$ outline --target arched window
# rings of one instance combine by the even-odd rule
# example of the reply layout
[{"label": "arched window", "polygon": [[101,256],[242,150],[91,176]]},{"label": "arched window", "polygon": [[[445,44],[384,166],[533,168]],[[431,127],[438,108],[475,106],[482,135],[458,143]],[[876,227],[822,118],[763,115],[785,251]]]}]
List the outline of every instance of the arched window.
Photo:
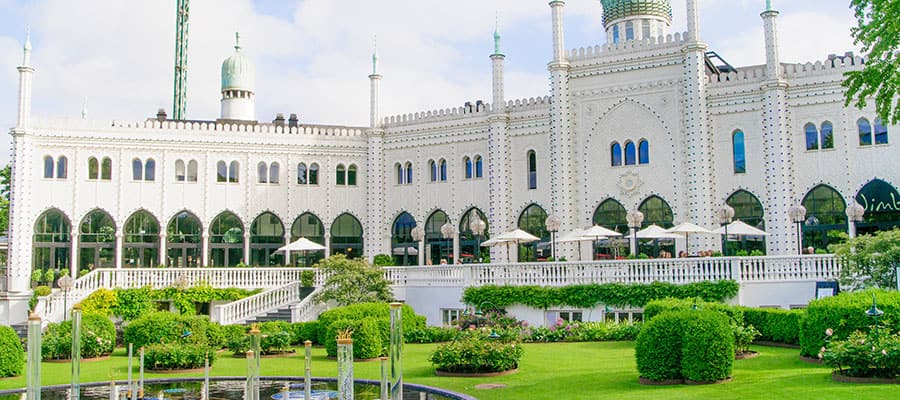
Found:
[{"label": "arched window", "polygon": [[[325,242],[325,236],[324,226],[320,219],[314,214],[307,212],[299,216],[293,223],[291,229],[291,242],[295,241],[301,238],[305,238],[311,241],[324,246]],[[324,250],[318,251],[291,252],[291,265],[310,266],[324,257]]]},{"label": "arched window", "polygon": [[306,164],[301,162],[302,163],[298,163],[297,170],[297,184],[302,185],[306,185],[308,181],[307,172],[307,168]]},{"label": "arched window", "polygon": [[638,210],[644,214],[644,218],[642,227],[646,227],[652,224],[654,224],[664,228],[669,228],[673,226],[674,217],[671,208],[665,200],[658,196],[653,195],[649,197],[642,202],[638,209]]},{"label": "arched window", "polygon": [[638,150],[638,164],[649,164],[649,144],[647,140],[643,139],[639,141]]},{"label": "arched window", "polygon": [[129,267],[142,268],[153,267],[162,263],[159,259],[159,239],[160,227],[156,218],[146,211],[142,210],[136,212],[126,220],[124,229],[123,260],[124,266]]},{"label": "arched window", "polygon": [[614,25],[612,31],[613,39],[612,37],[612,41],[615,45],[615,43],[619,43],[620,39],[620,34],[619,27],[618,25]]},{"label": "arched window", "polygon": [[411,230],[417,225],[415,219],[407,212],[402,212],[394,221],[391,232],[391,246],[392,250],[391,253],[396,265],[401,266],[418,265],[418,243],[412,239]]},{"label": "arched window", "polygon": [[167,260],[166,265],[170,267],[180,268],[195,267],[200,267],[202,260],[202,226],[200,220],[193,214],[187,211],[182,211],[172,218],[167,226],[167,247],[166,254]]},{"label": "arched window", "polygon": [[622,150],[621,145],[617,142],[613,142],[611,146],[611,166],[622,166]]},{"label": "arched window", "polygon": [[266,212],[258,216],[251,225],[250,232],[250,265],[257,266],[271,266],[284,264],[284,254],[275,250],[285,245],[285,231],[282,221],[275,215],[270,212]]},{"label": "arched window", "polygon": [[357,168],[358,168],[355,164],[351,164],[348,168],[347,177],[347,184],[350,186],[356,186],[357,184]]},{"label": "arched window", "polygon": [[625,31],[626,41],[635,39],[634,38],[634,29],[633,22],[629,20],[626,24]]},{"label": "arched window", "polygon": [[836,243],[843,240],[833,234],[829,235],[829,232],[846,232],[847,224],[845,210],[846,204],[839,192],[827,185],[818,185],[807,193],[803,200],[802,205],[807,209],[806,220],[803,226],[803,246],[807,247],[811,246],[817,249],[826,249],[829,244]]},{"label": "arched window", "polygon": [[818,136],[817,128],[814,124],[810,123],[805,125],[804,131],[805,129],[806,145],[806,150],[815,150],[819,149]]},{"label": "arched window", "polygon": [[396,173],[397,184],[400,185],[404,184],[404,178],[405,176],[403,167],[400,163],[396,163],[395,165]]},{"label": "arched window", "polygon": [[453,264],[452,256],[453,254],[452,244],[453,238],[445,239],[441,231],[441,227],[449,222],[449,218],[445,212],[441,210],[436,210],[427,218],[425,226],[425,243],[426,257],[433,265],[439,265],[442,259]]},{"label": "arched window", "polygon": [[745,144],[744,139],[744,134],[741,130],[737,130],[732,133],[733,145],[733,169],[735,174],[741,174],[746,173]]},{"label": "arched window", "polygon": [[481,156],[476,154],[475,159],[475,177],[478,178],[482,178],[483,176],[483,160]]},{"label": "arched window", "polygon": [[116,226],[111,216],[104,211],[97,209],[87,214],[82,221],[80,226],[79,247],[79,269],[112,268],[116,266]]},{"label": "arched window", "polygon": [[179,159],[175,163],[175,180],[178,182],[183,182],[186,180],[186,176],[185,165],[184,161]]},{"label": "arched window", "polygon": [[232,161],[229,166],[228,175],[228,182],[233,183],[239,183],[239,163],[236,161]]},{"label": "arched window", "polygon": [[[464,213],[460,221],[458,232],[459,232],[459,239],[460,255],[461,261],[465,263],[472,262],[482,262],[484,254],[489,254],[489,249],[481,248],[480,243],[490,238],[488,220],[484,213],[479,209],[473,207]],[[484,231],[479,235],[475,235],[471,228],[471,223],[479,218],[485,225]]]},{"label": "arched window", "polygon": [[54,178],[54,161],[52,157],[48,155],[44,157],[44,170],[43,177],[49,179]]},{"label": "arched window", "polygon": [[436,182],[438,178],[438,174],[437,163],[433,160],[429,160],[430,180],[432,182]]},{"label": "arched window", "polygon": [[405,183],[408,184],[413,184],[413,166],[411,162],[407,162],[405,167],[406,177]]},{"label": "arched window", "polygon": [[463,161],[464,167],[464,173],[465,179],[472,179],[473,177],[473,169],[472,160],[467,156],[465,156]]},{"label": "arched window", "polygon": [[138,181],[139,181],[143,179],[143,164],[141,160],[136,158],[132,160],[133,180]]},{"label": "arched window", "polygon": [[145,162],[144,175],[144,181],[155,181],[155,160],[149,159]]},{"label": "arched window", "polygon": [[832,123],[826,121],[822,123],[820,135],[821,139],[820,141],[822,149],[830,149],[834,148],[834,144],[833,127]]},{"label": "arched window", "polygon": [[874,179],[861,188],[854,200],[864,207],[865,211],[862,222],[856,224],[858,234],[871,234],[881,230],[889,230],[900,227],[900,205],[898,201],[900,194],[891,184],[879,179]]},{"label": "arched window", "polygon": [[642,39],[646,40],[650,38],[651,34],[651,29],[649,20],[643,20],[642,23]]},{"label": "arched window", "polygon": [[346,167],[342,164],[338,164],[336,168],[336,185],[341,186],[347,185],[346,184]]},{"label": "arched window", "polygon": [[228,175],[227,166],[225,162],[220,160],[217,164],[217,182],[227,182]]},{"label": "arched window", "polygon": [[318,185],[318,175],[319,167],[317,163],[313,163],[310,165],[309,172],[309,184],[312,185]]},{"label": "arched window", "polygon": [[[726,200],[726,204],[733,208],[735,212],[734,216],[734,220],[738,220],[761,230],[765,231],[764,210],[762,204],[756,196],[745,190],[738,190]],[[745,236],[740,236],[738,241],[728,240],[728,254],[734,254],[738,250],[743,250],[748,251],[758,250],[765,253],[766,249],[766,245],[765,238],[761,237]]]},{"label": "arched window", "polygon": [[112,180],[112,168],[111,159],[105,156],[102,161],[101,168],[101,180]]},{"label": "arched window", "polygon": [[43,271],[52,270],[57,271],[69,269],[71,244],[70,239],[71,227],[68,218],[60,211],[56,209],[51,209],[44,212],[36,221],[34,227],[32,261],[33,271]]},{"label": "arched window", "polygon": [[864,118],[860,118],[857,122],[858,127],[859,139],[859,146],[867,146],[872,144],[872,129],[870,124],[868,120]]},{"label": "arched window", "polygon": [[269,168],[269,183],[274,184],[280,184],[280,166],[278,162],[273,162]]},{"label": "arched window", "polygon": [[95,180],[99,178],[99,165],[98,160],[94,157],[90,157],[88,160],[88,179]]},{"label": "arched window", "polygon": [[611,198],[605,200],[595,209],[592,220],[593,224],[601,226],[624,234],[628,233],[629,228],[627,224],[627,212],[624,206],[616,200]]},{"label": "arched window", "polygon": [[879,118],[875,118],[875,144],[888,144],[888,130]]},{"label": "arched window", "polygon": [[447,181],[447,165],[446,160],[442,159],[440,161],[440,181],[444,182]]},{"label": "arched window", "polygon": [[257,167],[258,171],[258,183],[267,183],[268,181],[268,168],[266,164],[264,162],[260,162]]},{"label": "arched window", "polygon": [[362,226],[357,218],[350,214],[346,213],[336,218],[332,224],[331,229],[331,254],[344,254],[349,258],[357,258],[362,256],[363,244],[363,231]]},{"label": "arched window", "polygon": [[527,175],[528,189],[537,189],[537,164],[536,155],[535,151],[529,150],[527,153]]},{"label": "arched window", "polygon": [[536,204],[532,204],[525,209],[519,216],[517,227],[539,238],[541,240],[525,244],[520,244],[518,250],[518,261],[523,262],[535,261],[539,259],[545,259],[551,255],[550,242],[550,234],[546,229],[545,223],[547,218],[547,214],[545,210]]},{"label": "arched window", "polygon": [[636,148],[634,143],[628,140],[625,144],[625,149],[624,153],[625,157],[625,165],[636,165]]},{"label": "arched window", "polygon": [[57,168],[56,177],[59,179],[67,179],[67,157],[63,156],[60,156],[57,161]]},{"label": "arched window", "polygon": [[188,182],[197,182],[198,178],[198,164],[196,160],[191,160],[188,162],[187,179]]},{"label": "arched window", "polygon": [[209,247],[210,245],[210,266],[217,267],[234,267],[239,263],[243,263],[244,243],[244,231],[243,224],[237,216],[229,212],[223,212],[216,217],[212,222],[210,226]]}]

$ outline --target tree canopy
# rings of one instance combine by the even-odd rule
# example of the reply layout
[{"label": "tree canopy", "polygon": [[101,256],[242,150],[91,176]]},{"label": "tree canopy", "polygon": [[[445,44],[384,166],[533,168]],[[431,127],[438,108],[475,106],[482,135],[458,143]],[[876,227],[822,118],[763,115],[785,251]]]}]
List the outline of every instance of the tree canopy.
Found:
[{"label": "tree canopy", "polygon": [[840,274],[840,282],[843,287],[849,290],[856,290],[870,288],[895,288],[897,284],[896,268],[900,268],[900,228],[888,231],[880,231],[873,235],[864,235],[858,236],[844,243],[828,247],[842,260],[843,264]]},{"label": "tree canopy", "polygon": [[853,104],[860,109],[866,107],[870,99],[874,100],[877,114],[883,120],[892,124],[900,123],[900,98],[897,93],[900,89],[900,0],[851,0],[851,6],[858,24],[851,31],[856,43],[862,46],[862,50],[865,54],[865,65],[862,70],[846,72],[843,86],[847,88],[845,105]]},{"label": "tree canopy", "polygon": [[334,301],[341,306],[345,306],[357,303],[374,302],[387,302],[393,299],[389,281],[384,278],[384,274],[381,268],[370,264],[362,259],[348,259],[344,254],[337,254],[319,262],[314,266],[325,273],[327,277],[322,291],[316,295],[314,300],[320,303]]}]

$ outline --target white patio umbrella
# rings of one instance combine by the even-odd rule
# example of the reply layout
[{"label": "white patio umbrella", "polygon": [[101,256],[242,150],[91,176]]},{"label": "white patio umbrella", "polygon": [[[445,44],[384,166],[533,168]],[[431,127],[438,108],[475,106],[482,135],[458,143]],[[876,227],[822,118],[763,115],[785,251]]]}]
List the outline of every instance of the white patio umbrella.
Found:
[{"label": "white patio umbrella", "polygon": [[723,236],[724,234],[740,236],[768,236],[766,232],[751,226],[743,222],[738,220],[717,229],[712,232]]},{"label": "white patio umbrella", "polygon": [[557,240],[558,243],[564,243],[577,242],[578,246],[578,250],[579,258],[580,260],[581,254],[581,241],[591,240],[583,237],[584,230],[576,229],[559,237]]},{"label": "white patio umbrella", "polygon": [[[297,240],[278,249],[276,252],[283,252],[287,253],[295,251],[302,251],[305,256],[306,256],[309,251],[321,251],[326,249],[326,247],[312,241],[303,237],[302,237]],[[305,257],[308,266],[308,257]]]},{"label": "white patio umbrella", "polygon": [[595,245],[594,247],[595,242],[601,239],[605,239],[610,237],[621,236],[621,233],[602,227],[598,225],[593,225],[592,227],[585,229],[582,233],[582,238],[587,239],[592,241],[591,256],[593,260],[595,257]]},{"label": "white patio umbrella", "polygon": [[689,222],[682,222],[682,223],[674,227],[667,230],[667,232],[680,235],[684,235],[685,239],[685,247],[689,250],[689,238],[690,234],[712,234],[712,232],[704,228]]},{"label": "white patio umbrella", "polygon": [[392,254],[397,255],[407,255],[414,256],[418,255],[418,249],[414,247],[408,246],[410,247],[399,247],[395,248],[392,250]]},{"label": "white patio umbrella", "polygon": [[511,231],[503,233],[483,243],[482,246],[492,246],[505,244],[507,248],[507,259],[510,260],[509,244],[514,242],[517,246],[522,243],[528,243],[540,240],[541,239],[520,229],[516,229]]},{"label": "white patio umbrella", "polygon": [[673,239],[680,238],[680,236],[676,234],[667,232],[664,228],[660,227],[657,225],[653,224],[642,230],[636,232],[635,237],[643,239]]}]

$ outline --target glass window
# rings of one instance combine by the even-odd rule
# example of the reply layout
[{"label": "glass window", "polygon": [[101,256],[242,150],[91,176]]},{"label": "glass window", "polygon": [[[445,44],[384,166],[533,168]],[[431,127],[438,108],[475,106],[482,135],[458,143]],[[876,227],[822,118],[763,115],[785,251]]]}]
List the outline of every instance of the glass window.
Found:
[{"label": "glass window", "polygon": [[857,123],[858,127],[859,139],[859,146],[867,146],[872,144],[872,131],[871,126],[868,120],[864,118],[860,118]]},{"label": "glass window", "polygon": [[67,179],[67,157],[63,156],[59,156],[57,163],[57,168],[56,177],[60,179]]},{"label": "glass window", "polygon": [[618,25],[614,25],[613,28],[612,32],[613,38],[612,40],[614,44],[617,43],[619,43],[620,39],[620,34]]},{"label": "glass window", "polygon": [[443,182],[447,181],[447,165],[446,160],[441,159],[443,160],[440,160],[440,180]]},{"label": "glass window", "polygon": [[876,118],[875,121],[875,144],[888,144],[888,131],[880,119]]},{"label": "glass window", "polygon": [[806,150],[816,150],[819,148],[818,139],[818,134],[816,126],[811,123],[806,124],[804,129],[806,138]]},{"label": "glass window", "polygon": [[642,23],[642,39],[646,40],[650,38],[651,34],[651,30],[650,23],[648,20],[643,20]]},{"label": "glass window", "polygon": [[404,182],[404,172],[403,167],[400,163],[396,163],[395,166],[396,171],[397,183],[398,185],[402,185]]},{"label": "glass window", "polygon": [[636,151],[635,144],[629,140],[625,145],[625,165],[635,165],[636,161]]},{"label": "glass window", "polygon": [[280,166],[278,162],[273,162],[269,168],[269,183],[276,184],[280,184]]},{"label": "glass window", "polygon": [[451,264],[454,262],[452,257],[453,253],[452,238],[445,239],[440,229],[449,222],[449,218],[445,212],[441,210],[436,210],[427,219],[425,225],[425,242],[426,256],[428,261],[435,265],[439,265],[443,260]]},{"label": "glass window", "polygon": [[188,211],[182,211],[172,218],[167,227],[167,238],[166,265],[172,267],[180,268],[191,267],[200,267],[202,259],[202,227],[199,219]]},{"label": "glass window", "polygon": [[598,206],[593,215],[592,223],[624,234],[629,231],[627,223],[627,212],[625,208],[621,203],[614,199],[606,199]]},{"label": "glass window", "polygon": [[536,153],[532,150],[527,153],[527,167],[528,177],[527,175],[529,189],[537,189],[537,168]]},{"label": "glass window", "polygon": [[[460,221],[458,229],[459,236],[460,259],[463,263],[474,262],[482,262],[484,255],[488,253],[490,249],[480,246],[481,242],[490,238],[490,227],[488,219],[480,209],[473,207],[464,213]],[[485,223],[484,231],[477,235],[473,232],[470,224],[478,218]]]},{"label": "glass window", "polygon": [[[764,211],[762,204],[756,196],[745,190],[738,190],[727,199],[725,202],[735,210],[734,220],[739,220],[758,229],[765,230]],[[764,248],[765,240],[761,240]]]},{"label": "glass window", "polygon": [[54,177],[54,161],[52,157],[50,156],[45,156],[44,159],[44,178],[45,178],[49,179]]},{"label": "glass window", "polygon": [[317,163],[314,163],[310,165],[309,172],[309,184],[312,185],[318,185],[318,175],[319,167]]},{"label": "glass window", "polygon": [[611,146],[611,166],[622,166],[622,152],[621,145],[615,141]]},{"label": "glass window", "polygon": [[413,167],[411,163],[407,161],[405,170],[406,172],[406,178],[405,183],[408,184],[413,184]]},{"label": "glass window", "polygon": [[297,184],[303,185],[307,184],[307,167],[305,163],[299,163],[297,169]]},{"label": "glass window", "polygon": [[391,234],[391,253],[396,265],[401,266],[418,265],[418,243],[412,239],[411,230],[417,225],[415,219],[407,212],[403,212],[396,217],[392,226]]},{"label": "glass window", "polygon": [[219,161],[217,164],[217,182],[227,182],[227,178],[228,174],[226,163],[223,161]]},{"label": "glass window", "polygon": [[97,159],[93,157],[90,157],[88,161],[89,167],[88,178],[96,180],[99,176],[99,164]]},{"label": "glass window", "polygon": [[471,159],[468,157],[464,157],[464,173],[465,179],[472,179],[473,175],[473,167]]},{"label": "glass window", "polygon": [[900,226],[900,205],[898,201],[900,194],[894,186],[880,179],[873,179],[860,189],[854,199],[865,208],[865,212],[863,217],[864,221],[856,224],[858,234],[867,234],[879,231],[890,230]]},{"label": "glass window", "polygon": [[126,222],[124,227],[123,264],[127,267],[146,268],[162,264],[158,258],[160,226],[156,219],[146,211],[141,210],[134,213]]},{"label": "glass window", "polygon": [[259,266],[284,265],[284,254],[275,251],[284,245],[285,239],[284,227],[280,219],[275,215],[270,212],[266,212],[257,217],[251,225],[250,232],[250,265]]},{"label": "glass window", "polygon": [[79,247],[78,257],[79,261],[79,269],[107,268],[115,267],[116,254],[115,253],[116,231],[115,224],[110,215],[101,210],[95,210],[86,215],[80,226]]},{"label": "glass window", "polygon": [[339,164],[336,168],[336,185],[341,186],[346,185],[346,169],[344,165],[343,164]]},{"label": "glass window", "polygon": [[478,178],[482,178],[483,176],[483,161],[482,156],[479,155],[475,156],[475,177]]},{"label": "glass window", "polygon": [[649,144],[647,140],[640,140],[638,148],[638,160],[639,164],[649,164]]},{"label": "glass window", "polygon": [[145,164],[144,179],[146,181],[155,181],[155,160],[152,159],[148,159]]},{"label": "glass window", "polygon": [[258,163],[258,183],[267,183],[268,181],[268,169],[267,165],[263,162],[259,162],[261,163]]},{"label": "glass window", "polygon": [[803,200],[802,204],[807,210],[807,217],[802,227],[803,231],[803,246],[811,246],[815,249],[826,249],[828,245],[843,240],[840,235],[836,235],[837,232],[846,232],[847,226],[845,210],[846,204],[842,196],[834,189],[826,185],[818,185],[807,193]]},{"label": "glass window", "polygon": [[820,141],[822,149],[830,149],[834,148],[834,144],[833,127],[832,123],[826,121],[822,124],[821,131],[821,141]]},{"label": "glass window", "polygon": [[60,270],[69,270],[70,235],[71,228],[67,217],[57,209],[50,209],[42,214],[37,220],[34,227],[32,265],[33,271]]},{"label": "glass window", "polygon": [[[293,223],[291,229],[291,242],[296,241],[302,237],[324,246],[325,242],[324,232],[324,227],[321,221],[316,215],[307,212],[299,216]],[[324,257],[324,249],[319,251],[311,251],[301,252],[299,251],[291,252],[291,265],[302,266],[309,267]]]},{"label": "glass window", "polygon": [[243,231],[244,233],[243,224],[237,216],[229,212],[225,212],[217,216],[212,222],[210,226],[210,234],[209,239],[211,256],[210,261],[211,266],[218,267],[232,267],[243,262],[244,238]]},{"label": "glass window", "polygon": [[465,309],[441,309],[442,322],[442,326],[448,327],[453,325],[454,321],[460,319],[464,315]]},{"label": "glass window", "polygon": [[362,256],[363,244],[363,231],[362,226],[357,218],[349,214],[345,213],[335,219],[331,227],[331,254],[344,254],[349,258],[357,258]]},{"label": "glass window", "polygon": [[231,183],[238,183],[239,181],[239,163],[236,161],[232,161],[229,166],[228,177],[228,181]]},{"label": "glass window", "polygon": [[197,182],[198,176],[198,164],[196,160],[190,160],[188,164],[187,179],[190,182]]},{"label": "glass window", "polygon": [[664,228],[669,228],[673,226],[673,221],[674,219],[672,210],[666,201],[655,195],[648,198],[639,206],[638,210],[644,214],[644,218],[642,227],[647,227],[652,224],[654,224]]},{"label": "glass window", "polygon": [[741,130],[737,130],[732,134],[733,144],[733,169],[735,174],[742,174],[746,172],[745,148],[744,139],[744,134]]},{"label": "glass window", "polygon": [[633,40],[634,38],[634,28],[633,23],[632,21],[628,21],[627,23],[626,21],[626,29],[625,27],[626,33],[626,41],[629,40]]},{"label": "glass window", "polygon": [[351,164],[348,169],[347,178],[348,185],[352,186],[356,186],[357,184],[357,167],[355,164]]},{"label": "glass window", "polygon": [[102,159],[101,172],[101,179],[106,180],[111,180],[112,170],[111,159],[107,157]]},{"label": "glass window", "polygon": [[437,180],[438,175],[437,166],[436,162],[434,160],[430,160],[429,162],[430,176],[431,182],[436,182]]},{"label": "glass window", "polygon": [[184,182],[186,179],[185,168],[185,164],[183,160],[177,160],[175,163],[175,180],[179,182]]},{"label": "glass window", "polygon": [[539,238],[539,241],[518,245],[519,256],[518,260],[526,262],[533,261],[540,259],[545,259],[551,255],[550,243],[551,235],[546,229],[546,224],[547,214],[545,210],[536,204],[532,204],[525,209],[519,217],[517,227]]},{"label": "glass window", "polygon": [[143,164],[141,160],[139,159],[134,159],[132,162],[133,176],[133,180],[138,181],[142,180],[143,176]]}]

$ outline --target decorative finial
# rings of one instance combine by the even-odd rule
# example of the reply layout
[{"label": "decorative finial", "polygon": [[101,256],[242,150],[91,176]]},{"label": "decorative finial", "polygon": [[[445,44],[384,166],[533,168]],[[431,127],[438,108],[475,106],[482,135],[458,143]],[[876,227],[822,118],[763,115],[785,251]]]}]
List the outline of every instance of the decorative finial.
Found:
[{"label": "decorative finial", "polygon": [[499,11],[498,11],[495,18],[494,44],[495,47],[494,54],[501,54],[500,45],[500,41],[501,37],[499,27]]},{"label": "decorative finial", "polygon": [[372,75],[377,75],[378,54],[377,47],[377,35],[375,35],[373,39],[373,44],[372,65]]},{"label": "decorative finial", "polygon": [[81,112],[82,119],[87,119],[88,112],[87,105],[87,97],[85,97],[83,101],[83,104]]},{"label": "decorative finial", "polygon": [[30,37],[30,26],[26,26],[26,35],[24,44],[23,49],[23,61],[22,65],[28,67],[26,66],[30,66],[30,55],[32,48]]},{"label": "decorative finial", "polygon": [[24,48],[25,50],[29,51],[33,48],[32,47],[30,39],[30,26],[26,26],[26,35],[25,39]]},{"label": "decorative finial", "polygon": [[235,32],[235,45],[234,47],[236,51],[239,51],[241,49],[240,42],[240,36],[239,32]]},{"label": "decorative finial", "polygon": [[773,9],[772,0],[766,0],[766,11],[772,11]]}]

